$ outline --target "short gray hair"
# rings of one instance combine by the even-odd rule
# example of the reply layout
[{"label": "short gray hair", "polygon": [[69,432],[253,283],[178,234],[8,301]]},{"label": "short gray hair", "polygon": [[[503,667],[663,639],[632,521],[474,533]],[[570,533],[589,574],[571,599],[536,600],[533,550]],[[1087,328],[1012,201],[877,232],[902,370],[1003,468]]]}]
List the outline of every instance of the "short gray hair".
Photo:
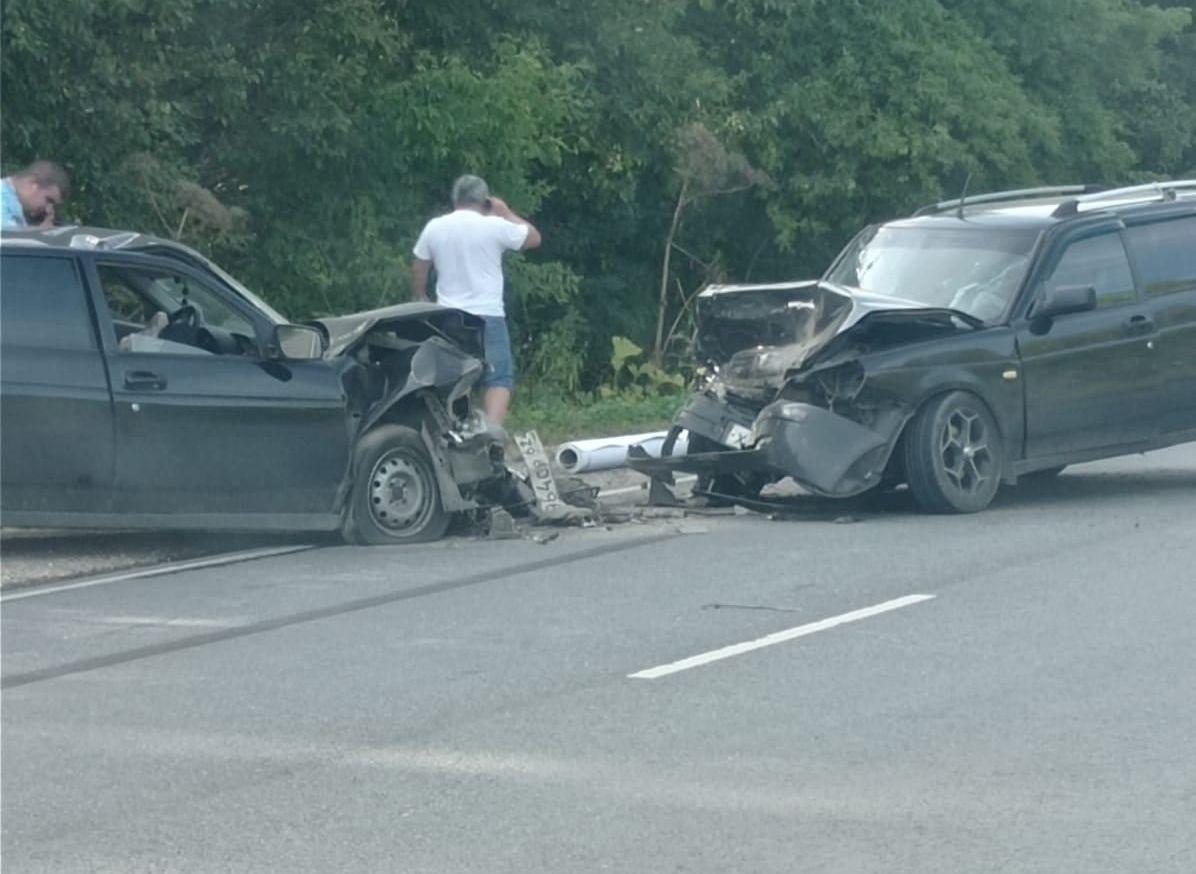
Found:
[{"label": "short gray hair", "polygon": [[489,196],[489,190],[486,182],[479,176],[466,174],[456,179],[452,187],[452,198],[455,206],[471,204],[482,205]]}]

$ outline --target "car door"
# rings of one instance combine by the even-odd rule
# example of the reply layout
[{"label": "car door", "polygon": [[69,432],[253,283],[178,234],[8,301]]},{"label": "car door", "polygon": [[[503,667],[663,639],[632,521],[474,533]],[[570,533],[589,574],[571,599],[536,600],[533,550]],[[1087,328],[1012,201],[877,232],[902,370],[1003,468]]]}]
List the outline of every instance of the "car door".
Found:
[{"label": "car door", "polygon": [[27,513],[100,514],[110,510],[114,462],[113,411],[108,379],[85,288],[75,259],[69,255],[13,251],[7,246],[0,258],[0,414],[4,426],[0,440],[0,474],[4,511],[12,520]]},{"label": "car door", "polygon": [[[344,389],[336,362],[267,360],[262,354],[271,324],[211,276],[163,259],[99,256],[91,267],[92,279],[106,308],[101,320],[113,390],[116,443],[116,507],[121,513],[218,516],[221,523],[289,527],[303,523],[299,517],[331,512],[349,460],[349,429]],[[187,308],[193,311],[184,324],[169,317]]]},{"label": "car door", "polygon": [[1161,372],[1163,408],[1159,417],[1163,436],[1196,433],[1196,205],[1176,205],[1167,215],[1136,219],[1126,230],[1125,238],[1151,316],[1157,327],[1156,359]]},{"label": "car door", "polygon": [[1035,318],[1032,311],[1016,325],[1026,410],[1026,457],[1048,458],[1130,445],[1155,437],[1161,400],[1155,349],[1158,332],[1150,311],[1137,291],[1120,232],[1120,222],[1087,229],[1063,241],[1049,258],[1033,288],[1031,307],[1050,287],[1091,286],[1096,291],[1096,309],[1044,318]]}]

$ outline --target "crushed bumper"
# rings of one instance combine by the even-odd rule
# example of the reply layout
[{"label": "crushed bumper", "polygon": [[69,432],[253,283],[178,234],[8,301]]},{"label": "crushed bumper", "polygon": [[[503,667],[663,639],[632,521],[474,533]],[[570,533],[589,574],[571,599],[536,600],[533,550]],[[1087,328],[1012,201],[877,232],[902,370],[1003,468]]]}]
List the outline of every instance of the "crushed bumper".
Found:
[{"label": "crushed bumper", "polygon": [[[787,476],[814,493],[830,497],[851,497],[879,484],[893,446],[900,431],[901,420],[894,419],[892,428],[879,432],[826,409],[806,403],[778,401],[766,406],[753,421],[744,449],[731,447],[676,457],[649,458],[643,450],[632,446],[628,454],[629,467],[667,482],[674,471],[685,471],[703,476],[763,472],[776,481]],[[706,396],[700,404],[688,404],[675,421],[675,427],[689,428],[691,422],[704,430],[703,436],[717,440],[710,432],[719,427],[732,434],[739,417],[728,413],[717,415],[711,407],[717,401]]]},{"label": "crushed bumper", "polygon": [[657,458],[651,456],[639,445],[628,448],[628,467],[667,482],[674,470],[708,476],[756,471],[766,471],[772,468],[769,457],[763,448],[740,450],[728,449],[720,451],[687,454],[683,456],[664,456]]}]

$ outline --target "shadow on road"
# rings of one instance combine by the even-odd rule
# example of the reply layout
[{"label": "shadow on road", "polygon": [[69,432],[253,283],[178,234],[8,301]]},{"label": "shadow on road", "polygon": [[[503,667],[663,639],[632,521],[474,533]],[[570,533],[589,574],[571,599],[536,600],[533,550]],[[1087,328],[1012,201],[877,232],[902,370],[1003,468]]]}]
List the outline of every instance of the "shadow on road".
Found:
[{"label": "shadow on road", "polygon": [[1148,471],[1111,473],[1103,472],[1066,471],[1057,477],[1048,479],[1022,479],[1016,487],[1002,489],[994,502],[993,507],[1013,506],[1032,503],[1037,505],[1082,502],[1113,502],[1132,497],[1165,496],[1178,493],[1196,497],[1196,470],[1184,469],[1153,469]]},{"label": "shadow on road", "polygon": [[[1196,500],[1196,469],[1152,469],[1139,472],[1104,472],[1066,471],[1057,477],[1044,479],[1028,478],[1011,487],[1002,487],[988,512],[1026,507],[1076,504],[1113,503],[1131,498],[1185,494]],[[795,496],[778,503],[772,510],[779,516],[801,521],[838,521],[860,516],[895,515],[923,515],[914,504],[911,493],[904,487],[890,492],[874,492],[847,499],[831,499],[814,496]],[[760,510],[767,512],[768,507],[755,507]]]}]

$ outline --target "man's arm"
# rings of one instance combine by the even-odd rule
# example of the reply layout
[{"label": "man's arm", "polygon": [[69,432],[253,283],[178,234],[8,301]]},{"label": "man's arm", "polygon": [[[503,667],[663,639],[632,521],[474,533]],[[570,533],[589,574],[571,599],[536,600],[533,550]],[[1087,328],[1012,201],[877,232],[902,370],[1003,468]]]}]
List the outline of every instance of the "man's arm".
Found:
[{"label": "man's arm", "polygon": [[427,260],[416,258],[413,263],[412,270],[412,277],[413,299],[416,301],[430,301],[427,285],[431,262]]},{"label": "man's arm", "polygon": [[525,226],[528,230],[526,238],[520,250],[525,251],[539,247],[542,242],[541,234],[531,223],[517,214],[502,199],[495,197],[491,197],[491,214],[495,215],[508,221]]}]

